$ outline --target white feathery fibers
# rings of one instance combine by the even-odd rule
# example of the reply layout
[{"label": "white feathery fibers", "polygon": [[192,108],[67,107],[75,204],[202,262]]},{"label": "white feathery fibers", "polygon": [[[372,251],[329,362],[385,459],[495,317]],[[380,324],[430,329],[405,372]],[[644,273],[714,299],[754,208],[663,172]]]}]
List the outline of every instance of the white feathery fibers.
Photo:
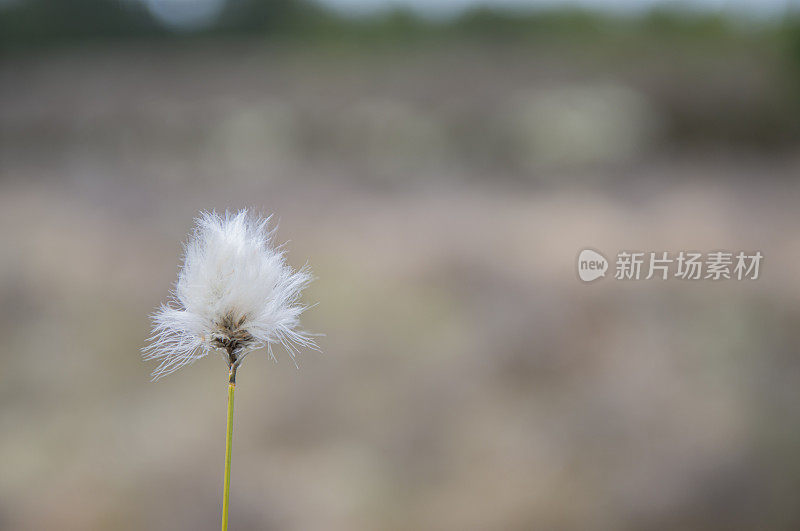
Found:
[{"label": "white feathery fibers", "polygon": [[238,365],[248,352],[266,345],[271,358],[273,344],[282,343],[294,361],[298,347],[318,349],[311,335],[299,329],[299,316],[307,308],[298,302],[302,291],[313,279],[307,266],[295,271],[286,262],[282,250],[274,245],[274,231],[269,228],[269,218],[251,215],[244,209],[235,214],[202,213],[195,221],[195,229],[185,247],[185,257],[171,301],[161,306],[153,315],[153,334],[143,351],[145,360],[160,360],[160,364],[153,372],[154,381],[206,355],[213,349],[221,349],[228,364]]}]

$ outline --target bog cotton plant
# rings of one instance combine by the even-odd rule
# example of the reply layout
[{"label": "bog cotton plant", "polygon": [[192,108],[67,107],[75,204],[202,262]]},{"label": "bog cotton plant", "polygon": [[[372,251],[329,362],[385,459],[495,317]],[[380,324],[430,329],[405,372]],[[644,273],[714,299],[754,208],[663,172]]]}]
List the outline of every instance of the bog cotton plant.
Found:
[{"label": "bog cotton plant", "polygon": [[269,218],[251,215],[244,209],[235,214],[202,213],[196,220],[195,229],[186,245],[184,260],[171,301],[161,306],[153,315],[153,334],[144,350],[144,359],[161,361],[152,374],[154,381],[207,355],[213,350],[220,351],[229,368],[228,413],[222,527],[223,531],[227,529],[234,388],[237,369],[249,352],[265,346],[273,360],[273,345],[282,344],[293,360],[300,347],[318,349],[312,336],[299,329],[299,316],[307,308],[300,303],[300,294],[312,279],[308,266],[295,271],[287,264],[282,249],[274,244],[274,230],[269,229]]},{"label": "bog cotton plant", "polygon": [[273,242],[274,231],[268,228],[269,219],[250,215],[244,209],[236,214],[202,213],[196,221],[196,228],[186,247],[184,261],[174,293],[173,301],[163,305],[153,316],[154,327],[150,345],[145,348],[145,359],[162,361],[153,373],[154,379],[161,378],[217,349],[221,351],[229,367],[234,371],[250,351],[266,346],[272,358],[272,344],[282,343],[293,359],[298,347],[314,347],[313,338],[298,329],[300,313],[306,308],[299,303],[300,294],[312,279],[307,266],[296,272],[287,264],[282,252]]}]

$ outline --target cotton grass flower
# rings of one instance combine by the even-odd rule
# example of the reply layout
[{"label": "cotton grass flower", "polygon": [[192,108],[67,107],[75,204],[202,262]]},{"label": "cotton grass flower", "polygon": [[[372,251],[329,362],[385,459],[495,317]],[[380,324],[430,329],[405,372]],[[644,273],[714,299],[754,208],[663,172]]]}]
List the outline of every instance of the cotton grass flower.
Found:
[{"label": "cotton grass flower", "polygon": [[274,246],[274,229],[269,229],[269,218],[251,215],[244,209],[235,214],[201,213],[196,220],[194,231],[186,245],[184,260],[171,301],[161,306],[153,316],[153,333],[148,346],[143,349],[145,359],[161,361],[152,374],[154,381],[206,355],[213,349],[220,350],[229,368],[227,433],[222,515],[222,530],[227,531],[235,380],[237,368],[248,353],[265,345],[273,361],[272,345],[282,344],[293,359],[301,346],[318,350],[311,335],[299,329],[299,317],[306,308],[299,301],[301,293],[312,279],[308,266],[295,271],[287,264],[281,246]]},{"label": "cotton grass flower", "polygon": [[144,349],[145,359],[161,361],[151,376],[159,379],[206,355],[213,349],[220,349],[229,367],[236,368],[250,351],[266,346],[273,360],[272,345],[282,344],[294,360],[299,347],[317,348],[312,337],[299,329],[299,317],[306,307],[299,303],[300,294],[312,279],[308,266],[295,271],[287,264],[281,248],[274,245],[274,230],[269,229],[269,218],[250,215],[245,209],[235,214],[202,213],[196,220],[195,231],[186,246],[184,261],[171,302],[163,305],[153,316],[153,334],[150,345]]}]

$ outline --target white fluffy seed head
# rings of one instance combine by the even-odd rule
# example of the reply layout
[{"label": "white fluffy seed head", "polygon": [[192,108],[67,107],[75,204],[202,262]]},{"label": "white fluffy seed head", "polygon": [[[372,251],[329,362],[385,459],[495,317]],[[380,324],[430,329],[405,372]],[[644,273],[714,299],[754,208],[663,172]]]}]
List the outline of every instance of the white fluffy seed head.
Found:
[{"label": "white fluffy seed head", "polygon": [[245,355],[255,349],[266,346],[272,358],[272,344],[282,344],[294,360],[299,346],[318,349],[311,335],[299,329],[299,316],[307,308],[298,302],[302,291],[313,279],[307,266],[295,271],[286,262],[282,251],[273,244],[274,230],[269,229],[269,218],[251,215],[244,209],[235,214],[201,213],[195,222],[195,229],[185,247],[184,260],[171,301],[161,306],[153,315],[153,334],[143,352],[146,360],[160,360],[160,365],[153,371],[153,378],[158,379],[206,355],[213,349],[222,349],[229,364],[239,364]]}]

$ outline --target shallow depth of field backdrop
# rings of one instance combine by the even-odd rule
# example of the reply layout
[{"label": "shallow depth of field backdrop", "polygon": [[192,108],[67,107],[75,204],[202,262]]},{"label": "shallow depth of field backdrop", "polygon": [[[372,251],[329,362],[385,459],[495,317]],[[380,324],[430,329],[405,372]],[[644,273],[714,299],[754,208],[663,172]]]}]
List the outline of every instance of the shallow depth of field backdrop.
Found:
[{"label": "shallow depth of field backdrop", "polygon": [[[662,6],[585,11],[554,2],[542,10],[378,10],[369,2],[318,4],[275,1],[5,0],[0,9],[0,530],[195,530],[219,528],[227,368],[215,354],[155,384],[138,352],[149,332],[148,314],[165,298],[176,277],[182,241],[199,209],[250,207],[276,214],[292,265],[310,264],[319,278],[306,293],[305,327],[320,332],[324,354],[304,353],[298,371],[285,355],[273,364],[262,351],[249,356],[239,375],[232,475],[231,530],[550,530],[799,529],[800,517],[800,22],[790,8],[756,9],[758,2],[733,2],[726,12],[690,2],[684,11]],[[619,251],[760,250],[765,256],[759,281],[600,281],[586,286],[577,279],[574,259],[584,246],[613,257]]]}]

